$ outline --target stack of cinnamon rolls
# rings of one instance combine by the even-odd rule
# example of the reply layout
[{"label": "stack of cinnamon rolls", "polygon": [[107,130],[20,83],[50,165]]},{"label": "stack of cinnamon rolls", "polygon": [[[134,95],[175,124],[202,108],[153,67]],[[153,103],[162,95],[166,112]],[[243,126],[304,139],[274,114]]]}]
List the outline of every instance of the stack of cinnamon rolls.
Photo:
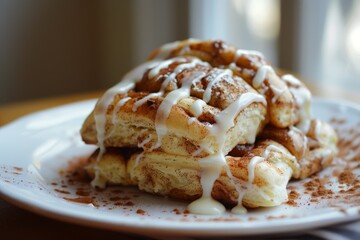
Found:
[{"label": "stack of cinnamon rolls", "polygon": [[93,179],[92,184],[98,187],[104,187],[108,184],[136,186],[143,191],[191,202],[188,207],[191,212],[202,214],[219,214],[229,207],[233,213],[245,213],[247,208],[275,206],[287,201],[287,184],[291,178],[300,179],[305,178],[319,171],[330,164],[336,154],[337,135],[328,123],[312,118],[311,107],[311,94],[301,81],[291,75],[280,75],[259,52],[238,49],[221,41],[189,39],[182,41],[166,44],[154,51],[146,62],[127,73],[118,84],[108,90],[98,101],[93,111],[87,118],[82,126],[81,133],[84,142],[88,144],[97,144],[99,148],[89,159],[86,170]]}]

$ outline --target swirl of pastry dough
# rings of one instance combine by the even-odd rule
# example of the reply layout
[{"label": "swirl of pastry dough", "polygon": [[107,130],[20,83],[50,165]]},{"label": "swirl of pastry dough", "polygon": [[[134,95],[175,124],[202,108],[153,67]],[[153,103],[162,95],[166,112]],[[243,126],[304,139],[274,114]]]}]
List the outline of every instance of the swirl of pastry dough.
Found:
[{"label": "swirl of pastry dough", "polygon": [[166,59],[178,56],[194,56],[209,63],[214,67],[231,69],[234,74],[242,78],[267,99],[270,120],[273,125],[281,128],[288,127],[299,121],[299,114],[297,114],[295,107],[295,101],[287,86],[279,77],[261,53],[254,51],[249,51],[236,48],[221,41],[208,40],[204,41],[193,39],[186,40],[167,44],[155,50],[149,57],[149,59]]}]

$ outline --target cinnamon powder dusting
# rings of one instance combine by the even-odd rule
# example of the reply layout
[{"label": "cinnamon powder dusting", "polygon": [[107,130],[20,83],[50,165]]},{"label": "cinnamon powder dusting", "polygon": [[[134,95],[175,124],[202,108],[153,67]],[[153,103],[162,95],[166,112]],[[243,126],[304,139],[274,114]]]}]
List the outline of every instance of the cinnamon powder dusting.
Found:
[{"label": "cinnamon powder dusting", "polygon": [[138,209],[136,212],[136,213],[141,215],[145,215],[146,212],[142,209]]},{"label": "cinnamon powder dusting", "polygon": [[70,194],[70,192],[63,190],[59,189],[55,189],[53,190],[59,193],[68,194]]},{"label": "cinnamon powder dusting", "polygon": [[324,184],[324,180],[323,182],[319,177],[313,177],[312,179],[304,183],[303,186],[308,193],[310,193],[310,197],[311,196],[310,202],[315,203],[320,201],[320,199],[332,199],[334,194],[332,190],[327,188]]},{"label": "cinnamon powder dusting", "polygon": [[90,184],[90,179],[85,172],[84,169],[86,162],[84,158],[80,158],[69,161],[69,168],[60,171],[60,179],[49,182],[49,188],[56,192],[58,196],[67,201],[82,204],[92,204],[93,207],[99,208],[101,207],[110,210],[117,210],[122,209],[123,211],[127,210],[128,212],[133,211],[132,207],[136,205],[136,201],[132,201],[140,196],[132,190],[127,191],[110,186],[105,189],[93,188]]},{"label": "cinnamon powder dusting", "polygon": [[290,190],[292,191],[288,194],[288,198],[289,200],[287,202],[288,205],[296,207],[294,206],[298,206],[298,204],[296,200],[298,199],[300,195],[297,191],[293,190]]},{"label": "cinnamon powder dusting", "polygon": [[94,203],[92,198],[85,197],[81,198],[80,197],[76,198],[65,198],[67,197],[63,198],[68,201],[80,203],[85,204],[92,204]]},{"label": "cinnamon powder dusting", "polygon": [[346,169],[341,173],[340,174],[338,178],[339,183],[342,184],[350,185],[354,184],[354,183],[356,180],[354,175],[352,171],[353,170],[347,169]]},{"label": "cinnamon powder dusting", "polygon": [[88,191],[86,191],[82,189],[77,189],[76,193],[77,195],[86,197],[90,195],[90,192]]},{"label": "cinnamon powder dusting", "polygon": [[[355,206],[360,206],[360,173],[359,169],[360,163],[360,122],[350,127],[346,126],[348,122],[344,119],[338,119],[334,118],[330,121],[338,135],[338,153],[336,158],[333,163],[331,175],[338,187],[332,191],[325,188],[325,187],[315,180],[305,186],[307,190],[314,191],[311,193],[312,197],[331,198],[335,200],[334,203],[345,203],[348,207]],[[327,181],[323,184],[330,183],[332,182]]]}]

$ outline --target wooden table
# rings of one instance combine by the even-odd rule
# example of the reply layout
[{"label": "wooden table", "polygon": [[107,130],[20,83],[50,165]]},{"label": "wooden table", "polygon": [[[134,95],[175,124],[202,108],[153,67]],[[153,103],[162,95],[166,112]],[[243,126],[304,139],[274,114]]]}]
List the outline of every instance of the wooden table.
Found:
[{"label": "wooden table", "polygon": [[[9,204],[0,198],[0,229],[1,239],[70,239],[74,238],[79,239],[106,239],[110,238],[127,239],[137,239],[140,237],[121,233],[102,230],[86,227],[74,225],[42,217],[24,210],[20,209]],[[77,101],[99,97],[101,93],[101,91],[68,96],[17,103],[9,104],[4,106],[0,106],[0,126],[8,123],[17,118],[29,113],[40,110],[60,105]],[[343,91],[320,88],[311,87],[312,91],[315,95],[336,97],[346,99],[360,104],[360,95],[350,94]]]}]

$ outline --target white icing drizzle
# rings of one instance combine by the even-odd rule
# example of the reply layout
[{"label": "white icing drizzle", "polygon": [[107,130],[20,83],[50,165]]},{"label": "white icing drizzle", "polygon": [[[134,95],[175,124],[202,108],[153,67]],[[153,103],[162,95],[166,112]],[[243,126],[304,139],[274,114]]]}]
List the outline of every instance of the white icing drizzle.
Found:
[{"label": "white icing drizzle", "polygon": [[[265,59],[264,55],[260,52],[252,50],[250,50],[238,49],[235,54],[234,61],[234,62],[230,64],[231,69],[232,68],[236,66],[236,64],[236,63],[240,57],[244,56],[250,60],[250,64],[254,64],[252,63],[255,62],[259,60],[261,61],[261,64],[265,64],[264,58]],[[231,64],[235,64],[235,65],[231,66]]]},{"label": "white icing drizzle", "polygon": [[113,127],[112,131],[108,134],[107,134],[105,138],[112,136],[116,129],[116,125],[118,122],[117,114],[118,112],[125,103],[131,99],[131,97],[126,97],[124,98],[119,101],[118,102],[115,107],[112,114],[112,123]]},{"label": "white icing drizzle", "polygon": [[203,149],[204,148],[200,147],[195,151],[194,151],[191,155],[194,157],[200,154],[203,150]]},{"label": "white icing drizzle", "polygon": [[316,122],[315,127],[315,136],[318,141],[319,139],[320,144],[322,145],[323,143],[321,142],[322,138],[321,139],[322,126],[322,122],[318,120],[314,121]]},{"label": "white icing drizzle", "polygon": [[[249,92],[243,94],[235,101],[217,115],[215,117],[216,123],[209,128],[210,133],[214,136],[216,136],[220,151],[218,153],[199,159],[199,163],[202,170],[201,173],[201,183],[203,191],[202,197],[196,200],[189,205],[188,208],[190,212],[200,214],[212,214],[217,213],[220,211],[218,207],[220,203],[211,198],[211,193],[214,183],[221,172],[222,167],[226,165],[226,160],[223,152],[222,151],[224,147],[226,133],[234,124],[235,117],[244,109],[251,104],[255,102],[260,102],[266,105],[266,101],[264,97],[255,93]],[[207,208],[199,208],[197,207],[202,204],[206,204]],[[232,178],[231,172],[227,171],[230,178]]]},{"label": "white icing drizzle", "polygon": [[249,50],[241,49],[237,49],[235,57],[236,55],[235,61],[239,58],[244,55],[247,56],[254,55],[259,57],[263,59],[264,57],[264,56],[261,52],[254,50]]},{"label": "white icing drizzle", "polygon": [[197,118],[201,115],[203,111],[203,107],[206,106],[206,102],[205,102],[202,100],[201,99],[197,99],[191,106],[190,108],[190,112]]},{"label": "white icing drizzle", "polygon": [[135,112],[137,111],[138,107],[139,107],[149,100],[149,99],[163,95],[162,94],[162,92],[159,92],[155,93],[151,93],[137,101],[133,104],[132,111]]},{"label": "white icing drizzle", "polygon": [[[148,143],[152,140],[152,136],[150,135],[141,142],[137,144],[138,148],[142,148]],[[141,160],[145,153],[145,151],[143,151],[137,155],[135,159],[135,168],[138,165],[140,160]],[[141,134],[146,134],[147,132],[146,128],[145,130],[144,128],[141,132]]]},{"label": "white icing drizzle", "polygon": [[304,145],[302,153],[302,156],[305,156],[306,152],[308,149],[308,137],[304,134],[303,136],[305,137],[303,137],[304,141],[303,140]]},{"label": "white icing drizzle", "polygon": [[[112,102],[114,98],[117,94],[121,94],[125,93],[134,88],[137,81],[141,80],[141,78],[146,69],[150,68],[160,61],[154,60],[145,63],[137,67],[124,76],[122,80],[117,84],[113,87],[106,91],[104,95],[99,99],[95,107],[94,112],[95,125],[97,132],[97,140],[99,148],[99,153],[97,157],[97,162],[101,159],[106,150],[104,143],[107,136],[105,131],[106,119],[106,114],[108,107]],[[99,169],[95,168],[95,177],[91,183],[92,186],[104,187],[105,185],[101,179]]]},{"label": "white icing drizzle", "polygon": [[[224,212],[226,210],[224,206],[219,202],[215,200],[211,197],[203,197],[196,200],[189,204],[187,208],[190,212],[195,214],[210,215],[219,215]],[[203,175],[202,178],[200,179],[203,179]]]},{"label": "white icing drizzle", "polygon": [[[117,114],[118,112],[125,103],[131,99],[131,97],[126,97],[124,98],[119,101],[118,102],[115,107],[112,114],[112,123],[114,127],[113,130],[115,129],[115,125],[116,125],[118,121],[117,118]],[[110,136],[113,134],[111,133],[108,135]]]},{"label": "white icing drizzle", "polygon": [[158,51],[156,57],[155,55],[155,59],[164,59],[168,57],[171,52],[172,51],[176,49],[176,48],[180,46],[181,41],[177,41],[173,42],[167,43],[163,45],[162,45]]},{"label": "white icing drizzle", "polygon": [[255,177],[255,168],[257,164],[265,160],[265,158],[263,157],[256,156],[251,159],[249,164],[248,167],[248,180],[245,185],[246,189],[247,190],[243,189],[238,190],[237,188],[238,196],[238,205],[233,208],[232,208],[231,212],[235,214],[245,214],[247,211],[245,207],[242,204],[243,197],[245,196],[246,192],[250,190],[252,188],[254,179]]},{"label": "white icing drizzle", "polygon": [[[190,89],[193,83],[194,82],[206,76],[205,72],[197,72],[182,80],[182,84],[181,88],[175,90],[168,93],[161,103],[158,109],[155,120],[155,126],[158,138],[156,145],[155,144],[154,149],[161,146],[161,141],[163,137],[167,134],[167,130],[166,121],[170,114],[172,107],[181,99],[190,96]],[[182,64],[184,65],[188,65],[188,68],[192,66],[189,64]],[[187,67],[183,67],[182,70],[186,68]]]},{"label": "white icing drizzle", "polygon": [[[226,76],[232,77],[233,74],[231,70],[227,69],[214,69],[208,78],[209,82],[205,91],[203,95],[203,98],[204,102],[208,103],[210,101],[212,93],[212,88],[214,85],[215,84],[221,80]],[[215,75],[214,79],[212,79],[210,78],[214,75]]]},{"label": "white icing drizzle", "polygon": [[286,82],[288,85],[290,90],[294,96],[297,105],[299,106],[300,110],[299,114],[300,116],[300,122],[295,126],[298,128],[305,134],[307,134],[310,128],[310,124],[312,116],[311,115],[311,95],[310,91],[301,84],[301,82],[292,75],[288,74],[281,77],[282,80]]},{"label": "white icing drizzle", "polygon": [[[250,60],[250,65],[253,66],[255,62],[256,62],[260,61],[261,65],[266,65],[265,58],[262,53],[257,51],[251,50],[238,49],[235,53],[234,59],[232,63],[230,63],[229,68],[234,70],[237,69],[237,63],[238,59],[244,56],[249,60]],[[251,73],[248,73],[249,70],[245,68],[241,70],[243,71],[245,75]]]},{"label": "white icing drizzle", "polygon": [[196,200],[189,204],[187,208],[191,213],[209,215],[214,215],[223,213],[225,211],[225,207],[219,202],[213,199],[211,195],[214,183],[219,176],[221,172],[222,167],[226,164],[224,155],[222,153],[218,153],[218,154],[199,159],[199,163],[201,170],[201,176],[200,180],[203,192],[202,197]]},{"label": "white icing drizzle", "polygon": [[270,85],[270,87],[274,95],[272,98],[272,103],[275,103],[280,96],[285,92],[287,88],[285,87],[282,89],[280,89],[272,85]]},{"label": "white icing drizzle", "polygon": [[135,167],[138,166],[138,165],[140,161],[143,157],[145,153],[145,151],[142,152],[136,156],[135,161]]},{"label": "white icing drizzle", "polygon": [[264,85],[263,84],[262,88],[261,88],[257,90],[261,95],[265,95],[266,91],[268,91],[269,87]]},{"label": "white icing drizzle", "polygon": [[100,172],[100,169],[96,164],[94,168],[95,172],[95,176],[93,180],[91,182],[91,186],[95,188],[95,187],[104,188],[106,187],[107,179],[102,176]]},{"label": "white icing drizzle", "polygon": [[274,70],[270,67],[272,66],[264,65],[258,69],[256,74],[252,81],[252,84],[254,88],[259,88],[263,83],[266,78],[268,71],[272,71]]},{"label": "white icing drizzle", "polygon": [[285,155],[286,151],[285,150],[280,148],[277,146],[273,145],[269,145],[264,152],[263,157],[266,159],[270,153],[270,151],[276,151],[282,153],[284,153]]},{"label": "white icing drizzle", "polygon": [[258,129],[256,125],[254,124],[252,124],[248,126],[247,125],[249,134],[246,136],[245,137],[247,143],[251,143],[251,144],[255,143],[256,139],[256,137]]},{"label": "white icing drizzle", "polygon": [[[196,58],[192,58],[190,62],[181,64],[182,65],[178,65],[174,70],[167,78],[171,79],[175,79],[176,76],[183,71],[187,69],[193,68],[197,65],[208,66],[206,67],[211,66],[206,62],[204,62]],[[165,85],[164,89],[166,87]]]},{"label": "white icing drizzle", "polygon": [[281,79],[290,85],[295,86],[301,86],[301,84],[300,80],[296,78],[293,75],[289,74],[285,74],[287,75],[283,75]]},{"label": "white icing drizzle", "polygon": [[[257,164],[261,162],[266,160],[269,156],[271,151],[274,151],[282,153],[286,153],[284,150],[274,145],[270,145],[268,146],[267,146],[262,156],[256,156],[251,159],[247,169],[248,171],[248,180],[245,184],[245,190],[243,189],[238,189],[239,187],[235,185],[238,193],[238,204],[231,211],[232,213],[239,214],[244,214],[248,211],[243,207],[242,202],[243,199],[247,191],[249,191],[256,186],[253,183],[255,176],[255,169]],[[257,188],[259,192],[263,190]]]},{"label": "white icing drizzle", "polygon": [[199,42],[199,40],[198,39],[190,38],[185,41],[177,41],[165,44],[161,46],[154,59],[165,59],[169,57],[170,53],[178,48],[183,45],[182,49],[179,50],[180,53],[184,53],[185,52],[184,49],[188,48],[189,43],[190,44]]},{"label": "white icing drizzle", "polygon": [[241,111],[254,102],[258,102],[262,103],[266,106],[266,101],[264,97],[256,93],[249,92],[242,94],[239,98],[218,114],[215,116],[216,124],[213,124],[210,130],[211,134],[217,137],[217,141],[219,144],[221,150],[224,146],[226,133],[230,128],[234,126],[234,122],[235,118]]},{"label": "white icing drizzle", "polygon": [[274,84],[269,84],[269,87],[263,85],[263,83],[270,73],[271,74],[275,74],[275,73],[272,67],[264,64],[257,71],[255,76],[252,81],[252,84],[254,88],[258,89],[259,92],[263,95],[264,95],[266,91],[270,88],[273,94],[272,100],[271,98],[272,103],[275,103],[280,96],[287,90],[286,85],[281,88],[274,86]]},{"label": "white icing drizzle", "polygon": [[[319,120],[316,120],[315,124],[315,128],[314,132],[316,140],[318,140],[319,143],[321,147],[329,149],[332,153],[337,153],[337,149],[336,144],[337,141],[336,134],[331,126]],[[352,145],[355,146],[359,146],[360,140],[360,138],[352,140]]]},{"label": "white icing drizzle", "polygon": [[178,58],[173,58],[162,62],[155,67],[153,68],[149,71],[148,76],[149,79],[154,77],[160,73],[160,70],[167,68],[172,64],[176,62],[180,62],[178,63],[185,62],[186,60],[186,58],[180,57],[176,57]]},{"label": "white icing drizzle", "polygon": [[190,117],[192,118],[189,118],[188,123],[188,125],[190,125],[198,119],[194,117]]},{"label": "white icing drizzle", "polygon": [[[237,70],[237,66],[235,62],[233,62],[229,64],[229,69],[233,70],[233,71]],[[244,70],[245,70],[245,69],[244,68]]]},{"label": "white icing drizzle", "polygon": [[[235,55],[234,62],[229,65],[230,69],[236,69],[236,62],[240,57],[244,55],[245,56],[250,60],[250,63],[261,60],[260,61],[261,67],[259,67],[252,81],[252,86],[257,89],[260,94],[265,95],[265,92],[270,88],[272,91],[274,95],[271,100],[274,104],[277,100],[287,89],[285,86],[282,88],[275,87],[273,84],[269,84],[269,87],[263,85],[263,84],[269,72],[270,73],[274,74],[275,73],[272,67],[271,66],[266,64],[264,55],[260,52],[251,50],[248,50],[238,49]],[[250,73],[249,71],[247,74],[248,69],[244,68],[246,69],[243,69],[245,75]],[[257,58],[254,57],[256,56]]]},{"label": "white icing drizzle", "polygon": [[150,134],[149,136],[137,145],[139,146],[137,147],[142,148],[148,143],[152,140],[152,136]]}]

